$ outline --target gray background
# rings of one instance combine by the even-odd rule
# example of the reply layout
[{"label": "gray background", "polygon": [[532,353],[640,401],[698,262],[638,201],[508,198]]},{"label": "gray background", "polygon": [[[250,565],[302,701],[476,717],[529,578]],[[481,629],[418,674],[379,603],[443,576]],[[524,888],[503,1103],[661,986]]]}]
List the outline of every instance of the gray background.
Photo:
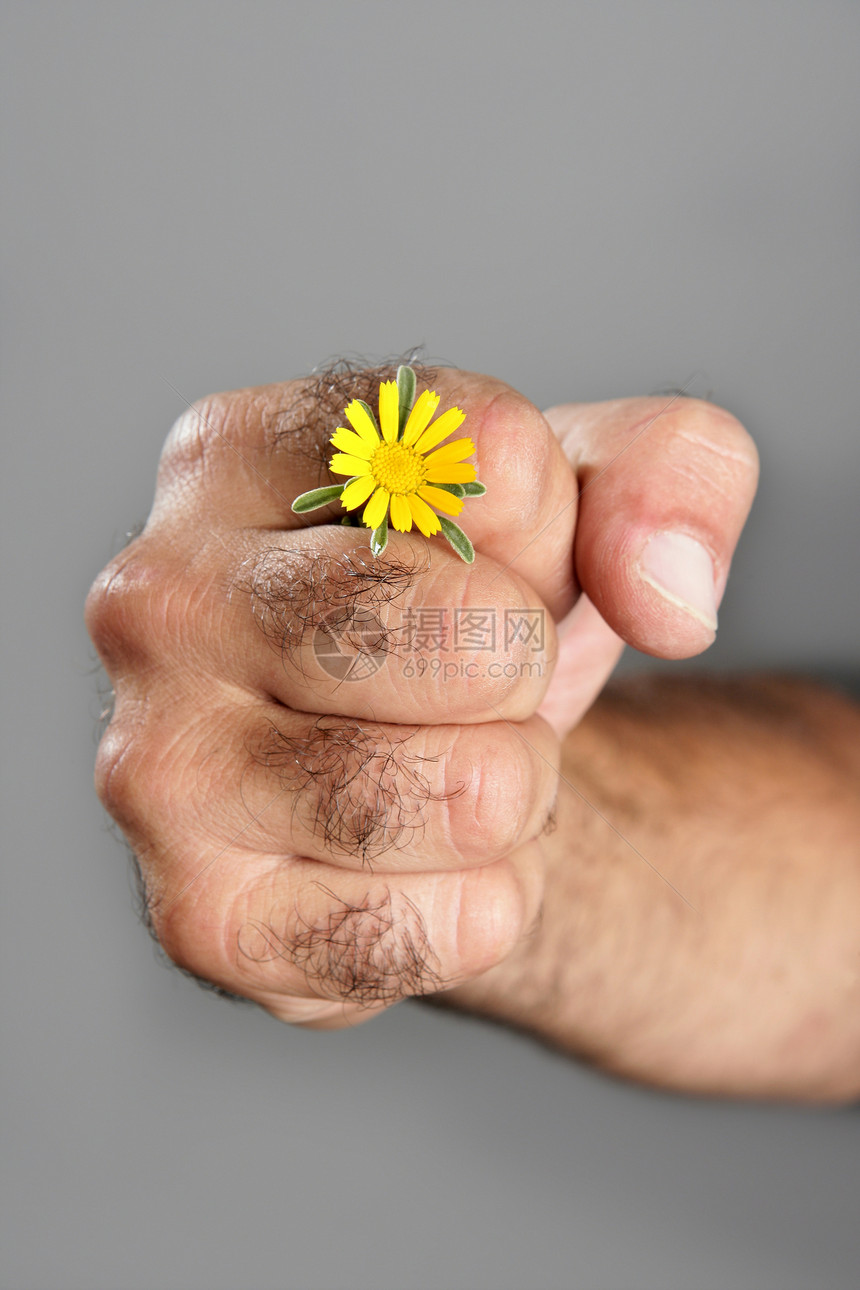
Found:
[{"label": "gray background", "polygon": [[220,1001],[161,965],[133,914],[124,856],[91,792],[96,684],[80,611],[88,583],[149,508],[160,442],[187,397],[292,376],[336,353],[388,354],[424,341],[431,355],[502,376],[540,404],[647,392],[688,381],[741,416],[761,444],[764,482],[723,609],[720,641],[698,667],[774,664],[847,670],[857,664],[857,452],[859,7],[840,3],[58,4],[5,5],[5,214],[3,435],[5,777],[2,937],[6,1107],[3,1285],[18,1290],[195,1290],[621,1287],[697,1290],[850,1287],[857,1283],[858,1114],[697,1103],[617,1085],[500,1029],[404,1004],[358,1031],[323,1036],[283,1028],[256,1010]]}]

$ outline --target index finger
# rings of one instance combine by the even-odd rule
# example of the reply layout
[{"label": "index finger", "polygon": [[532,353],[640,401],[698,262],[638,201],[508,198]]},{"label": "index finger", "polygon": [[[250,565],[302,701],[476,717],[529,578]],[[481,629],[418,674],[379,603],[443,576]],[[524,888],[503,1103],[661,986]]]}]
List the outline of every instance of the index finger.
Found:
[{"label": "index finger", "polygon": [[[187,519],[189,508],[210,526],[293,529],[311,524],[338,523],[344,512],[339,503],[307,517],[293,514],[290,503],[302,492],[344,479],[330,474],[331,435],[346,422],[343,410],[355,397],[375,405],[381,381],[392,379],[394,367],[376,367],[214,395],[190,407],[173,428],[162,453],[156,500],[150,522],[168,524]],[[481,499],[468,499],[459,521],[477,549],[504,567],[516,558],[518,574],[533,586],[556,619],[567,613],[577,595],[572,557],[576,494],[574,474],[545,418],[527,399],[496,378],[446,368],[434,370],[416,365],[419,389],[434,389],[440,398],[439,412],[458,406],[466,414],[461,433],[474,441],[476,472],[488,491]]]}]

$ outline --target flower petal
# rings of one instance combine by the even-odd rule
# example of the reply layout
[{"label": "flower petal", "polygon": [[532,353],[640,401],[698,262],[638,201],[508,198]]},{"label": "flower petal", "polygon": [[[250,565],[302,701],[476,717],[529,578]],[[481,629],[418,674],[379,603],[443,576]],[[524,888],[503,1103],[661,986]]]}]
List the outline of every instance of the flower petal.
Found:
[{"label": "flower petal", "polygon": [[469,463],[445,463],[441,465],[430,467],[426,472],[426,479],[428,483],[465,483],[474,481],[476,477],[475,467]]},{"label": "flower petal", "polygon": [[333,446],[348,454],[369,460],[372,455],[374,448],[356,433],[340,426],[332,436],[330,441]]},{"label": "flower petal", "polygon": [[388,443],[394,443],[397,439],[399,428],[399,393],[396,381],[388,381],[380,384],[379,401],[379,412],[380,424],[383,440]]},{"label": "flower petal", "polygon": [[390,494],[383,487],[377,487],[366,507],[363,514],[363,521],[368,527],[375,529],[380,525],[387,512]]},{"label": "flower petal", "polygon": [[425,466],[429,468],[443,464],[457,462],[471,455],[474,451],[473,441],[469,438],[456,440],[437,449],[425,457]]},{"label": "flower petal", "polygon": [[373,448],[379,445],[380,439],[375,425],[365,409],[358,400],[354,400],[345,408],[345,414],[356,433]]},{"label": "flower petal", "polygon": [[375,482],[372,476],[368,474],[354,481],[346,486],[341,496],[341,503],[348,510],[353,510],[362,504],[370,496],[375,486]]},{"label": "flower petal", "polygon": [[463,500],[444,490],[430,485],[424,485],[417,490],[417,495],[426,502],[447,514],[454,516],[459,515],[463,507]]},{"label": "flower petal", "polygon": [[439,518],[419,496],[413,494],[408,497],[408,503],[415,523],[425,537],[431,537],[440,530]]},{"label": "flower petal", "polygon": [[341,453],[335,453],[331,459],[329,468],[333,473],[348,476],[363,476],[370,474],[370,466],[369,461],[353,456]]},{"label": "flower petal", "polygon": [[417,398],[406,424],[402,441],[407,446],[411,446],[426,429],[439,404],[440,396],[433,391],[424,390]]},{"label": "flower petal", "polygon": [[432,426],[425,430],[415,445],[416,450],[423,453],[428,452],[462,425],[466,415],[464,411],[456,407],[445,411]]},{"label": "flower petal", "polygon": [[396,531],[409,532],[412,527],[412,513],[405,497],[399,494],[392,494],[391,499],[391,522]]}]

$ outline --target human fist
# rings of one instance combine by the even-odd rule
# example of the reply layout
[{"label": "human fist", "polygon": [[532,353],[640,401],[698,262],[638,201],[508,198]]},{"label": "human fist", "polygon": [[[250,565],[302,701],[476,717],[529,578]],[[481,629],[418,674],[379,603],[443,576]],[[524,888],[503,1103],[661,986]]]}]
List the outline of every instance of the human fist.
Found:
[{"label": "human fist", "polygon": [[[341,527],[339,507],[298,518],[289,507],[295,495],[327,482],[328,441],[351,397],[374,403],[377,388],[394,370],[348,371],[206,398],[180,418],[164,445],[154,506],[145,529],[98,578],[88,598],[87,623],[115,687],[115,709],[98,754],[97,789],[139,857],[155,932],[171,959],[229,992],[252,998],[285,1020],[321,1027],[354,1023],[400,999],[461,984],[498,963],[537,923],[543,891],[544,848],[557,785],[558,739],[582,714],[613,667],[623,640],[671,658],[697,652],[713,640],[714,615],[755,484],[755,455],[747,436],[729,414],[692,400],[642,399],[555,409],[545,417],[512,389],[490,378],[446,370],[418,377],[463,410],[487,496],[468,503],[461,519],[478,555],[467,567],[440,540],[392,531],[383,557],[371,556],[367,530]],[[432,622],[440,633],[422,650],[420,626]],[[519,621],[540,625],[540,633],[506,629]]]}]

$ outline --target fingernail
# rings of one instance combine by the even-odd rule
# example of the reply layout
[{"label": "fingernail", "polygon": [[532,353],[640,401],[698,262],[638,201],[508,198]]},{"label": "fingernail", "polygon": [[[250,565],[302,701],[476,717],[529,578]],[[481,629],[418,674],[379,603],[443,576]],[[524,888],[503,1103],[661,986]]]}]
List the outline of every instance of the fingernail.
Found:
[{"label": "fingernail", "polygon": [[660,532],[653,535],[646,544],[640,558],[640,577],[673,605],[684,610],[713,631],[717,630],[717,614],[713,565],[710,555],[699,542],[685,534],[677,532]]}]

